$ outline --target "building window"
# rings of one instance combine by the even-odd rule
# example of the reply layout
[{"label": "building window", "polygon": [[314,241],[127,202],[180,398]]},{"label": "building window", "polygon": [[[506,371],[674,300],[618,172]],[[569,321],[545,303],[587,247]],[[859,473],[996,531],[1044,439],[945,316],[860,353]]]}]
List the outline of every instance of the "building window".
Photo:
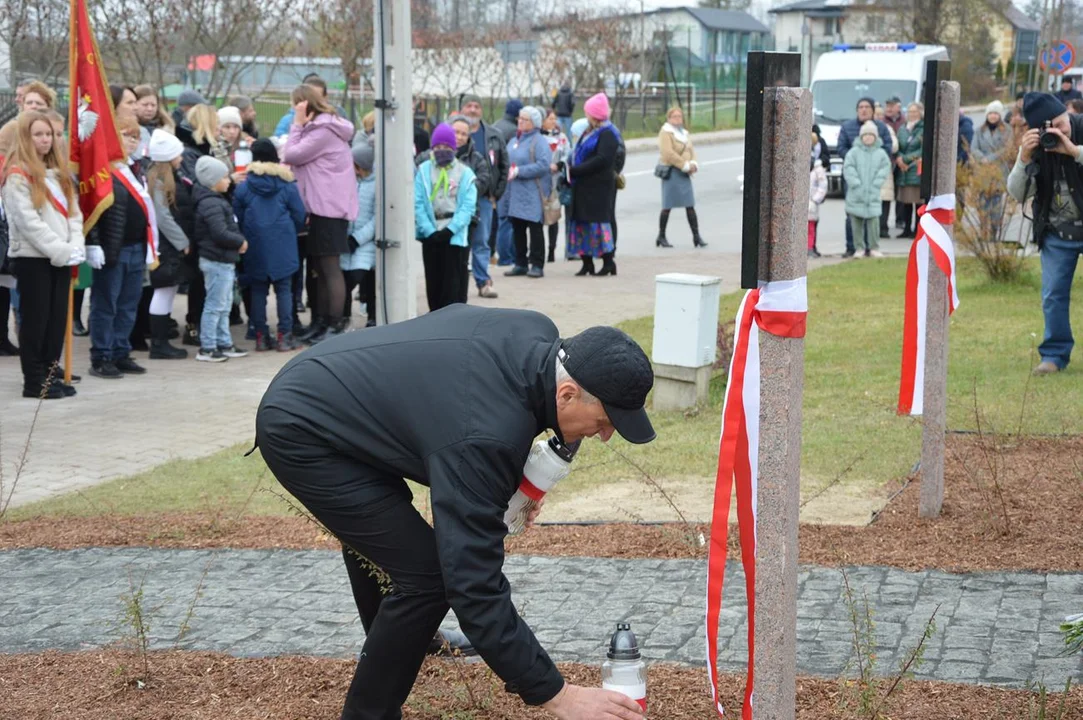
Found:
[{"label": "building window", "polygon": [[884,33],[886,26],[886,18],[884,15],[874,14],[871,13],[866,16],[866,32],[871,33]]},{"label": "building window", "polygon": [[824,34],[828,36],[837,34],[839,32],[837,24],[837,20],[834,18],[826,18],[824,21]]}]

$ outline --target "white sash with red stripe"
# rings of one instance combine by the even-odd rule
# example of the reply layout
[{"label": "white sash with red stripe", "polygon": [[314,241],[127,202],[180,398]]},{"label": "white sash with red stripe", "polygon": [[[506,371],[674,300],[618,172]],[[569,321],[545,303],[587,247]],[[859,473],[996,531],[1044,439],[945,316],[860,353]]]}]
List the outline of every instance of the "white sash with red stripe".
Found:
[{"label": "white sash with red stripe", "polygon": [[950,317],[959,304],[956,286],[956,263],[953,243],[944,226],[955,224],[955,194],[946,194],[931,198],[927,204],[918,210],[920,218],[915,239],[910,250],[906,284],[902,365],[898,406],[898,414],[922,415],[926,345],[925,334],[930,256],[948,279],[948,312]]},{"label": "white sash with red stripe", "polygon": [[116,163],[114,175],[127,189],[131,197],[142,209],[147,219],[147,245],[145,257],[146,264],[152,269],[156,268],[158,264],[159,232],[156,220],[155,208],[146,186],[134,174],[127,164]]},{"label": "white sash with red stripe", "polygon": [[68,200],[59,182],[53,177],[47,174],[45,180],[45,184],[50,193],[50,200],[53,205],[65,218],[69,218],[69,207]]},{"label": "white sash with red stripe", "polygon": [[742,718],[748,720],[752,718],[755,608],[756,535],[760,414],[760,375],[759,332],[753,332],[753,327],[780,337],[801,338],[805,336],[807,315],[807,280],[803,277],[794,280],[769,282],[746,294],[738,311],[734,353],[730,366],[724,406],[708,562],[706,629],[707,663],[713,698],[719,716],[725,712],[718,696],[717,664],[719,619],[727,552],[728,522],[731,494],[736,484],[738,522],[748,608],[748,656],[746,689]]}]

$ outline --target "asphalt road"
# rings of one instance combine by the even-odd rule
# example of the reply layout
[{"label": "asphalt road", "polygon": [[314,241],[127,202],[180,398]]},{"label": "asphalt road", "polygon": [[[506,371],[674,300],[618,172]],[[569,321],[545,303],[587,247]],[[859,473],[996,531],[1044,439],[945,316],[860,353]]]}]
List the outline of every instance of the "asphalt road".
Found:
[{"label": "asphalt road", "polygon": [[[709,245],[703,253],[740,253],[743,198],[737,178],[743,173],[743,140],[729,143],[697,147],[700,169],[693,181],[695,190],[701,234]],[[657,153],[637,153],[629,155],[625,169],[626,189],[618,193],[617,212],[619,228],[618,255],[659,255],[669,251],[655,247],[661,203],[661,181],[652,174],[658,159]],[[844,227],[845,215],[843,199],[829,199],[821,206],[818,248],[825,254],[841,254],[845,249]],[[674,210],[666,232],[669,241],[679,249],[691,249],[691,234],[682,210]],[[881,240],[881,249],[887,254],[906,254],[909,250],[909,241]],[[979,112],[971,116],[976,126],[983,120]],[[898,235],[891,216],[892,235]]]}]

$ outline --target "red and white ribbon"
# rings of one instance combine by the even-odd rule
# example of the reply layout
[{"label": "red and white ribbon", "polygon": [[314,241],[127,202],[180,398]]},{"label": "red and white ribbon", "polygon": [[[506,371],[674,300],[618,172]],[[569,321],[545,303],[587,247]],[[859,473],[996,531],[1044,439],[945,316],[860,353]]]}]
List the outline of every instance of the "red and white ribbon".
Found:
[{"label": "red and white ribbon", "polygon": [[955,224],[955,194],[946,194],[931,198],[928,204],[918,209],[919,221],[916,236],[910,250],[906,284],[902,366],[897,414],[920,416],[923,412],[923,398],[926,345],[925,334],[930,256],[948,279],[948,312],[950,316],[960,304],[956,289],[956,263],[953,242],[944,226]]},{"label": "red and white ribbon", "polygon": [[729,510],[732,490],[736,484],[737,510],[742,559],[745,575],[748,612],[748,652],[747,679],[742,716],[744,720],[752,719],[755,609],[756,536],[760,415],[760,375],[759,332],[753,332],[753,327],[779,337],[800,338],[805,336],[808,304],[806,277],[793,280],[765,283],[745,295],[736,318],[735,347],[730,367],[724,405],[708,562],[706,629],[707,664],[713,699],[719,716],[725,712],[718,696],[717,666],[718,628],[726,563]]}]

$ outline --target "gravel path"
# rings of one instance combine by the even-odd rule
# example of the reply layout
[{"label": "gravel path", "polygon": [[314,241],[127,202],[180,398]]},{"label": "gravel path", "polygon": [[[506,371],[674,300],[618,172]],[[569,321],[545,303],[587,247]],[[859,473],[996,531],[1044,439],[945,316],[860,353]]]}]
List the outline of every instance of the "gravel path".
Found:
[{"label": "gravel path", "polygon": [[[190,631],[177,644],[179,648],[219,651],[241,656],[285,654],[345,656],[358,651],[364,634],[352,603],[340,554],[325,551],[104,549],[61,551],[37,549],[0,552],[0,652],[75,650],[101,646],[125,637],[122,596],[129,593],[129,581],[142,587],[153,649],[171,648],[191,607]],[[937,631],[929,644],[919,676],[938,680],[1021,686],[1029,679],[1041,679],[1053,689],[1083,674],[1083,657],[1057,657],[1063,646],[1056,627],[1064,615],[1082,610],[1083,574],[910,572],[878,567],[858,567],[847,570],[855,594],[867,594],[875,622],[880,667],[885,675],[917,640],[937,603]],[[599,663],[604,658],[603,645],[617,620],[631,621],[649,659],[701,665],[703,661],[704,562],[688,560],[628,560],[510,556],[505,567],[521,612],[555,660]],[[805,674],[833,676],[842,671],[850,655],[852,633],[838,569],[803,566],[798,595],[798,669]],[[737,565],[729,565],[722,616],[720,661],[725,670],[743,670],[747,634],[742,576]]]}]

